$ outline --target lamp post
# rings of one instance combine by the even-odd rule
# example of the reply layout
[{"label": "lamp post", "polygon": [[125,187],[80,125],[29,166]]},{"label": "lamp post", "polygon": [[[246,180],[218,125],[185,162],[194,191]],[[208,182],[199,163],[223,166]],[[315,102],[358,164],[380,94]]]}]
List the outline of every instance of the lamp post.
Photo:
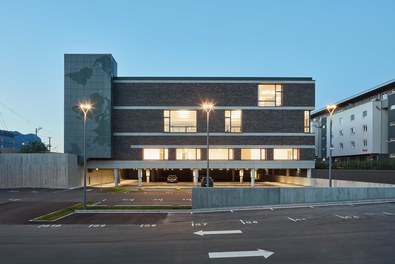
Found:
[{"label": "lamp post", "polygon": [[337,107],[337,106],[333,104],[334,105],[328,105],[326,108],[329,113],[330,117],[330,136],[329,153],[329,187],[332,187],[332,152],[333,148],[332,143],[332,121],[333,113]]},{"label": "lamp post", "polygon": [[207,129],[206,142],[207,142],[206,153],[207,162],[206,181],[206,187],[209,187],[209,122],[210,112],[213,110],[214,106],[212,103],[205,103],[201,105],[203,109],[206,113],[207,119],[207,126],[206,124]]},{"label": "lamp post", "polygon": [[83,124],[83,140],[84,164],[84,184],[83,191],[84,199],[83,204],[85,210],[86,208],[86,122],[87,112],[91,110],[92,109],[92,105],[89,103],[81,103],[79,106],[84,115]]}]

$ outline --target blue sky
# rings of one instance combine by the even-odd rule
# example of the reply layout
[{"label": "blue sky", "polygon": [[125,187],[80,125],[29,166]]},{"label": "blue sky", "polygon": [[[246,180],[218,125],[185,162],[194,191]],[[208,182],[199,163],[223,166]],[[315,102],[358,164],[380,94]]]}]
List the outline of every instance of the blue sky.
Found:
[{"label": "blue sky", "polygon": [[38,134],[47,143],[49,135],[57,151],[63,151],[63,53],[112,53],[118,64],[118,76],[239,76],[244,77],[269,76],[311,77],[316,80],[316,109],[335,102],[395,78],[395,19],[393,15],[395,0],[333,0],[329,1],[309,0],[144,0],[107,1],[92,0],[0,0],[0,129],[17,130],[23,133],[34,133],[36,127],[42,127]]}]

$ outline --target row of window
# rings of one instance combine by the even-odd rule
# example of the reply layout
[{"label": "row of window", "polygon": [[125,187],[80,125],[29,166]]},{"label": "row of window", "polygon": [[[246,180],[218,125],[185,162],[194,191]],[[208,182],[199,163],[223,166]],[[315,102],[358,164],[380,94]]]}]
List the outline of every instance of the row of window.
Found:
[{"label": "row of window", "polygon": [[[368,146],[368,142],[367,139],[363,139],[362,141],[362,145],[363,147],[367,147]],[[356,145],[355,141],[350,141],[350,146],[353,150],[354,149]],[[342,150],[344,149],[344,143],[339,143],[339,149]]]},{"label": "row of window", "polygon": [[[197,132],[197,114],[196,110],[164,110],[164,132],[179,133],[192,133]],[[225,127],[224,131],[230,133],[238,133],[242,132],[242,110],[225,110]],[[309,134],[310,130],[310,111],[304,111],[304,132]]]},{"label": "row of window", "polygon": [[[351,114],[353,115],[350,115],[350,121],[354,121],[355,119],[355,114]],[[343,124],[344,123],[344,119],[345,118],[341,117],[339,119],[339,124]],[[362,113],[362,117],[365,118],[367,117],[367,111],[363,111]]]},{"label": "row of window", "polygon": [[[350,128],[350,133],[351,135],[355,135],[356,133],[356,129],[357,128],[354,127]],[[362,125],[362,130],[364,133],[368,132],[368,128],[367,125]],[[339,136],[342,137],[344,136],[344,130],[339,130]]]},{"label": "row of window", "polygon": [[[273,160],[299,160],[299,149],[293,148],[287,149],[273,149]],[[266,156],[267,149],[241,149],[241,160],[267,160],[267,154]],[[176,160],[201,160],[201,149],[187,148],[189,149],[176,149]],[[168,160],[168,148],[162,149],[143,149],[143,160]],[[209,160],[234,160],[234,149],[209,149]]]}]

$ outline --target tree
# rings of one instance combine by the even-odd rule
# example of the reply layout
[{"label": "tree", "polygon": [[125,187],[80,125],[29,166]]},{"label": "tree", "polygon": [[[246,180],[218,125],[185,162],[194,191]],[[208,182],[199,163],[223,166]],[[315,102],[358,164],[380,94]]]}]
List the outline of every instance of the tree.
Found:
[{"label": "tree", "polygon": [[31,141],[26,145],[21,148],[20,152],[23,153],[43,153],[48,152],[48,151],[46,147],[42,142],[38,141]]}]

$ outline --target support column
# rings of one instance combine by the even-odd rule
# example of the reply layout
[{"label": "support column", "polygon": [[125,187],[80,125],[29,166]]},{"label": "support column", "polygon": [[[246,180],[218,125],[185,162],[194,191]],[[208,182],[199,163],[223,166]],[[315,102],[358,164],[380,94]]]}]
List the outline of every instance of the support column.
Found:
[{"label": "support column", "polygon": [[244,171],[242,168],[239,172],[240,179],[240,183],[243,183]]},{"label": "support column", "polygon": [[311,178],[312,169],[307,169],[307,178]]},{"label": "support column", "polygon": [[199,171],[198,169],[194,169],[193,172],[193,177],[194,187],[197,187],[198,185],[198,181]]},{"label": "support column", "polygon": [[235,180],[235,171],[236,170],[232,169],[232,182],[236,181]]},{"label": "support column", "polygon": [[149,183],[150,181],[150,170],[148,169],[146,169],[146,182]]},{"label": "support column", "polygon": [[251,169],[250,173],[251,181],[251,187],[254,187],[255,185],[255,179],[256,171],[255,169]]},{"label": "support column", "polygon": [[290,176],[290,169],[286,169],[286,176]]},{"label": "support column", "polygon": [[138,169],[138,187],[142,187],[142,178],[143,174],[142,176],[143,172],[142,174],[142,169]]},{"label": "support column", "polygon": [[113,172],[114,178],[114,187],[118,187],[119,180],[119,176],[118,169],[114,169],[114,174]]}]

